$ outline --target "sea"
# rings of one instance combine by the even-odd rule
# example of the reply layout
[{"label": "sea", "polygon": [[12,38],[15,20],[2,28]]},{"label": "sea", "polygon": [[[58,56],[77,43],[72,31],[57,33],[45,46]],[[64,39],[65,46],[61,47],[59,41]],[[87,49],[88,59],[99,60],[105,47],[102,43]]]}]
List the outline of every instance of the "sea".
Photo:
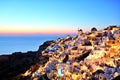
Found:
[{"label": "sea", "polygon": [[[68,35],[64,34],[40,34],[38,35],[0,35],[0,55],[4,55],[11,54],[15,52],[24,52],[22,53],[29,51],[37,51],[40,45],[41,45],[46,41],[59,39],[57,38],[64,38]],[[70,35],[72,36],[75,34]]]}]

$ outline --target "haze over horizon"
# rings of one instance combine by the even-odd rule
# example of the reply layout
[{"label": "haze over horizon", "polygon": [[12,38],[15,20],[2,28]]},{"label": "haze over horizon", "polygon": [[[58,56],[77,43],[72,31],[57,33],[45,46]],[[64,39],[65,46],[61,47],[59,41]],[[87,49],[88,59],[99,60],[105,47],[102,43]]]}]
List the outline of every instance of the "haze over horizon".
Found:
[{"label": "haze over horizon", "polygon": [[45,34],[72,33],[76,33],[78,27],[84,29],[82,30],[87,31],[91,29],[89,28],[95,27],[98,29],[104,28],[110,25],[116,25],[120,26],[120,4],[120,0],[73,0],[39,0],[0,0],[0,34],[41,34]]}]

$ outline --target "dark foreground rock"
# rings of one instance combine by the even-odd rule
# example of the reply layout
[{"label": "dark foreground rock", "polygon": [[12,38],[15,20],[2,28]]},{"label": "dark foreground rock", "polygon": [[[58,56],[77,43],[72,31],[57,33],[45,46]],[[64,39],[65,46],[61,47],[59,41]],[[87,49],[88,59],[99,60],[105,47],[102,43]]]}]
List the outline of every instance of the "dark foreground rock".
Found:
[{"label": "dark foreground rock", "polygon": [[0,66],[1,64],[0,69],[0,77],[3,78],[7,77],[16,76],[17,74],[25,72],[28,68],[29,69],[30,66],[34,64],[36,64],[34,63],[38,61],[38,58],[36,52],[30,52],[26,53],[16,52],[16,53],[11,54],[13,55],[6,55],[0,56]]},{"label": "dark foreground rock", "polygon": [[[45,57],[40,58],[41,52],[43,50],[48,46],[49,46],[51,42],[54,42],[52,41],[46,41],[44,44],[39,47],[38,51],[34,51],[33,53],[33,51],[29,51],[26,53],[16,52],[10,55],[1,55],[0,58],[0,80],[9,80],[10,77],[10,80],[13,80],[12,76],[13,77],[14,77],[22,73],[23,73],[31,67],[29,66],[31,66],[39,62],[43,63],[44,62],[46,61],[43,59]],[[42,61],[43,60],[45,61]]]}]

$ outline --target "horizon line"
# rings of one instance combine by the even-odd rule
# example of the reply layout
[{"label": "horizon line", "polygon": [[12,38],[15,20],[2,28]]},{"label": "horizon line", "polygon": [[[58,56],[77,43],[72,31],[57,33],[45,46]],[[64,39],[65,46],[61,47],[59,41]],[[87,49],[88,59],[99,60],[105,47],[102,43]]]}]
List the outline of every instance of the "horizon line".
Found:
[{"label": "horizon line", "polygon": [[62,34],[76,34],[78,32],[59,32],[57,33],[0,33],[0,35],[56,35],[59,34],[57,35]]}]

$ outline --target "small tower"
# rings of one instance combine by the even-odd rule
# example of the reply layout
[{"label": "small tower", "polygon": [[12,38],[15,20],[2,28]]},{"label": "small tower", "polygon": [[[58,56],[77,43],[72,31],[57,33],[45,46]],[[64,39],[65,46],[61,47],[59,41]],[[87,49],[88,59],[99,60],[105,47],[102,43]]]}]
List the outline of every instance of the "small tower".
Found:
[{"label": "small tower", "polygon": [[78,28],[78,36],[81,36],[83,34],[83,30]]}]

